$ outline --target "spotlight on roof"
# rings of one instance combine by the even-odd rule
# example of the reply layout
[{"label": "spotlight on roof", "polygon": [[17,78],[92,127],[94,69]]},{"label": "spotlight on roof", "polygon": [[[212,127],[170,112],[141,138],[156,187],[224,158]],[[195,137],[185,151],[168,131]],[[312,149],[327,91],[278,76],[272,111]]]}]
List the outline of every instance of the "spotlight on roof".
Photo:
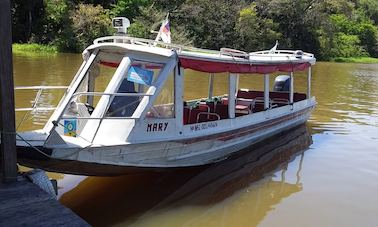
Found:
[{"label": "spotlight on roof", "polygon": [[126,35],[127,33],[127,28],[130,27],[130,21],[125,17],[116,17],[112,19],[112,24],[115,29],[117,29],[117,35]]}]

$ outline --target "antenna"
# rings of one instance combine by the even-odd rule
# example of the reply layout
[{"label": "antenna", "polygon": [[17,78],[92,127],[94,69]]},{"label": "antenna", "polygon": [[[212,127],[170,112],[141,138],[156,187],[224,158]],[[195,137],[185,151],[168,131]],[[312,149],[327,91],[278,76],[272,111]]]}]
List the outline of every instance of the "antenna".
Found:
[{"label": "antenna", "polygon": [[117,29],[117,35],[126,35],[127,33],[127,28],[130,27],[130,21],[125,17],[116,17],[112,19],[112,22],[113,28]]}]

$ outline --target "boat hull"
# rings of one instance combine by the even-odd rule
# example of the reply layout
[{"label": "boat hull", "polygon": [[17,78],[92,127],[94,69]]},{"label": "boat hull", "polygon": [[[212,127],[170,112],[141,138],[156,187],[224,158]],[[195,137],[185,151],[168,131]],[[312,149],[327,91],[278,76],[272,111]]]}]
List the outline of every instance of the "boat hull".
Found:
[{"label": "boat hull", "polygon": [[[306,122],[315,106],[313,105],[309,107],[255,124],[225,132],[197,137],[170,141],[139,144],[131,144],[120,146],[94,147],[78,149],[69,149],[65,148],[57,149],[47,149],[40,147],[38,152],[31,148],[18,147],[19,163],[29,166],[42,168],[52,171],[77,174],[94,175],[108,175],[132,173],[137,173],[147,171],[163,171],[167,169],[186,167],[201,166],[221,161],[225,159],[236,152],[255,144],[265,139],[286,131]],[[46,155],[41,154],[42,150]]]}]

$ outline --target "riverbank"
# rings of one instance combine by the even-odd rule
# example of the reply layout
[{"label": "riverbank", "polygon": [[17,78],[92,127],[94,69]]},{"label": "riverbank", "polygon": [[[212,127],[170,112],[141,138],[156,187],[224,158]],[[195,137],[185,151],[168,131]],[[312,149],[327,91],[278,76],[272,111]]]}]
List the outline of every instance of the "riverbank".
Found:
[{"label": "riverbank", "polygon": [[338,57],[339,58],[334,58],[330,61],[336,62],[349,63],[356,63],[371,64],[378,63],[378,58],[366,57],[352,57],[348,58]]},{"label": "riverbank", "polygon": [[29,44],[20,44],[14,43],[16,44],[12,44],[12,52],[15,54],[34,55],[46,55],[57,54],[58,52],[58,48],[54,46],[49,45],[45,45],[33,43]]}]

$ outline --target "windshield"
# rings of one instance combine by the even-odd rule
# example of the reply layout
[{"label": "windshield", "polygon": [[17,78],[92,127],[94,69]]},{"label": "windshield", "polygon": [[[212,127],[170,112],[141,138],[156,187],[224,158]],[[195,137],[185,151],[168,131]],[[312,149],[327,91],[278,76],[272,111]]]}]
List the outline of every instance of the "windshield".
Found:
[{"label": "windshield", "polygon": [[[128,71],[124,74],[121,82],[115,92],[119,94],[114,96],[109,106],[105,115],[107,117],[131,117],[135,111],[139,104],[141,100],[144,96],[141,94],[145,94],[149,88],[149,87],[153,85],[161,70],[165,64],[148,62],[137,60],[132,60],[131,66]],[[121,93],[126,95],[120,95]]]}]

